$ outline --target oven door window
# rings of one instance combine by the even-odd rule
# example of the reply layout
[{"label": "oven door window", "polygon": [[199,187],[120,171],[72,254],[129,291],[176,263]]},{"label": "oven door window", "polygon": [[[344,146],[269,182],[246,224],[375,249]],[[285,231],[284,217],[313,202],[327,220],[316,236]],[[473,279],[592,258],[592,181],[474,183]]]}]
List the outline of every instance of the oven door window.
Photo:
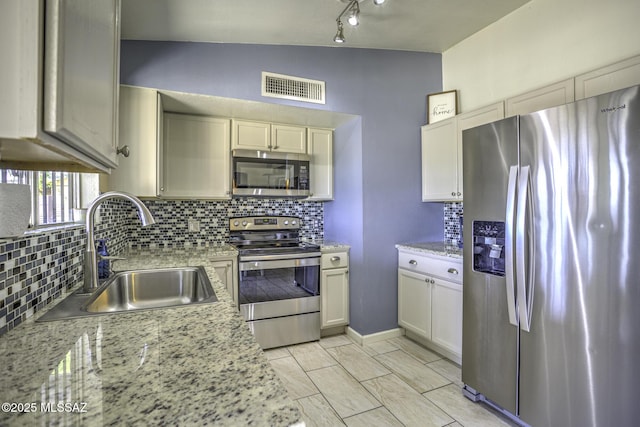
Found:
[{"label": "oven door window", "polygon": [[283,160],[279,161],[260,159],[246,159],[240,158],[234,160],[234,188],[241,188],[285,189],[297,188],[297,181],[295,164]]},{"label": "oven door window", "polygon": [[319,282],[320,278],[320,265],[290,266],[278,266],[282,261],[257,262],[240,262],[239,297],[240,304],[247,304],[318,296],[320,292]]}]

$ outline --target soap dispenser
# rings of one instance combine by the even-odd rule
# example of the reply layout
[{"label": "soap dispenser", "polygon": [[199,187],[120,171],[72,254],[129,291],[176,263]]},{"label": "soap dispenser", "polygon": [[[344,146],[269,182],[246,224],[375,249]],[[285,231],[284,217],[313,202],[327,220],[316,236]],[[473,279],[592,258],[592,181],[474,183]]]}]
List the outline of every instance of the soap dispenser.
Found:
[{"label": "soap dispenser", "polygon": [[110,273],[110,263],[108,259],[100,259],[100,257],[107,257],[109,254],[107,248],[106,241],[107,239],[98,239],[97,253],[99,259],[98,264],[98,279],[105,279],[109,277]]}]

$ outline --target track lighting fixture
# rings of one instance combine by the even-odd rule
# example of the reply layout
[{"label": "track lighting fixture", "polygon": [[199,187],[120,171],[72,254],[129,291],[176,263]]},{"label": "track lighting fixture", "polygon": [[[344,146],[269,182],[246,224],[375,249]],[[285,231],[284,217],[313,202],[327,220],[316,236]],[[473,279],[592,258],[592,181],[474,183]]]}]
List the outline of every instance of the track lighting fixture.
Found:
[{"label": "track lighting fixture", "polygon": [[[364,0],[340,0],[348,3],[344,10],[339,14],[336,20],[337,24],[337,32],[334,38],[334,42],[339,43],[344,43],[345,39],[343,31],[343,25],[341,20],[346,13],[347,18],[347,22],[352,26],[357,26],[359,23],[359,14],[360,12],[359,3]],[[378,6],[383,4],[386,0],[373,0],[374,5]]]}]

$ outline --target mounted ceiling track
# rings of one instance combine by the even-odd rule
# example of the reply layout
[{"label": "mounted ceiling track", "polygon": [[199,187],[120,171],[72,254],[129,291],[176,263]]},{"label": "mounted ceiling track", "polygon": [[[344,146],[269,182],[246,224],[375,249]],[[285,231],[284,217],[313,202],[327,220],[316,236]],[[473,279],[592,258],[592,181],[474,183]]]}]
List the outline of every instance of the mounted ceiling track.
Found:
[{"label": "mounted ceiling track", "polygon": [[[343,29],[343,24],[341,20],[345,15],[347,18],[347,22],[352,26],[358,26],[359,22],[359,18],[360,10],[359,3],[364,0],[340,0],[348,3],[344,10],[339,14],[336,20],[337,26],[337,32],[333,40],[337,43],[344,43],[345,39]],[[378,6],[383,4],[386,0],[373,0],[374,5]]]}]

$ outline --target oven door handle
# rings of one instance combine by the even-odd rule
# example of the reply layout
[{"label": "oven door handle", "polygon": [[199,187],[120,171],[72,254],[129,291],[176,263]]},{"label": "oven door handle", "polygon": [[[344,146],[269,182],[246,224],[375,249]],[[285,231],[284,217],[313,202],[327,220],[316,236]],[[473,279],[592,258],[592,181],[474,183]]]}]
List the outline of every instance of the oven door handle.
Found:
[{"label": "oven door handle", "polygon": [[[238,258],[240,263],[248,261],[262,261],[285,260],[291,260],[311,258],[320,258],[321,254],[320,252],[309,252],[307,253],[294,253],[288,254],[258,255],[242,255]],[[318,266],[320,261],[318,260]]]},{"label": "oven door handle", "polygon": [[277,269],[310,266],[320,266],[320,257],[308,258],[299,258],[299,257],[295,259],[263,260],[265,259],[248,261],[243,259],[239,264],[239,271],[251,271],[258,270]]}]

